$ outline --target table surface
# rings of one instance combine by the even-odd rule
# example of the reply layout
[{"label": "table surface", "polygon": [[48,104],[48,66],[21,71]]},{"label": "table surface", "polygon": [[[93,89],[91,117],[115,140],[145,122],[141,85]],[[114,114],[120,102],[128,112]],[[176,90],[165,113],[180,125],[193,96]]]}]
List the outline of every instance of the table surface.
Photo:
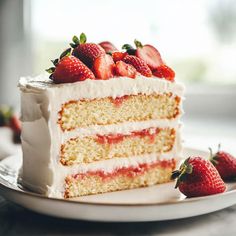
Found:
[{"label": "table surface", "polygon": [[[60,219],[38,214],[15,205],[5,200],[0,195],[0,235],[121,235],[182,235],[210,235],[236,235],[236,205],[217,212],[200,216],[185,219],[157,222],[133,223],[106,223],[79,221]],[[185,125],[184,132],[185,145],[187,146],[200,148],[205,150],[210,146],[216,147],[220,141],[224,149],[236,155],[236,120],[213,121],[205,119],[203,120],[188,120],[184,121]]]}]

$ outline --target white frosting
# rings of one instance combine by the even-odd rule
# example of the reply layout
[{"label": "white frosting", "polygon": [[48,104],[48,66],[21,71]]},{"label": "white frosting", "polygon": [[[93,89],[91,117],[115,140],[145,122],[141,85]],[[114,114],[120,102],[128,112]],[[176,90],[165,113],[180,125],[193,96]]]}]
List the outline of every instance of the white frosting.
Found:
[{"label": "white frosting", "polygon": [[96,126],[78,129],[70,132],[62,132],[60,128],[57,124],[58,114],[62,104],[71,100],[102,98],[107,96],[115,98],[126,95],[143,93],[144,94],[171,92],[175,95],[182,96],[184,88],[182,84],[178,83],[173,83],[168,81],[155,78],[145,78],[141,76],[135,79],[125,78],[114,78],[106,81],[98,80],[86,80],[81,82],[55,85],[49,80],[45,79],[45,75],[35,78],[21,78],[19,85],[21,91],[22,123],[23,127],[22,136],[23,162],[23,167],[22,180],[24,184],[33,190],[47,195],[51,197],[62,197],[64,188],[64,179],[66,175],[95,170],[100,169],[109,172],[117,168],[131,165],[136,166],[140,163],[147,162],[151,162],[158,159],[178,157],[181,147],[181,140],[179,136],[179,132],[173,149],[170,153],[158,156],[152,155],[140,157],[124,158],[103,161],[89,164],[77,165],[70,167],[62,166],[59,161],[60,157],[60,147],[67,139],[78,136],[114,133],[122,133],[127,134],[133,131],[145,129],[151,127],[170,127],[177,128],[179,116],[174,120],[156,120],[141,122],[129,122],[118,125],[100,126]]},{"label": "white frosting", "polygon": [[58,97],[52,102],[58,102],[61,104],[66,102],[70,100],[89,99],[99,98],[110,97],[114,98],[132,94],[135,95],[141,93],[147,94],[158,93],[171,92],[179,96],[183,95],[184,88],[183,84],[175,82],[170,82],[166,80],[155,77],[149,78],[140,75],[133,79],[126,77],[117,77],[107,80],[93,80],[89,79],[73,83],[54,84],[46,75],[42,75],[34,78],[28,77],[29,78],[22,77],[19,82],[19,86],[22,91],[27,92],[40,93],[40,92],[53,90],[53,91]]}]

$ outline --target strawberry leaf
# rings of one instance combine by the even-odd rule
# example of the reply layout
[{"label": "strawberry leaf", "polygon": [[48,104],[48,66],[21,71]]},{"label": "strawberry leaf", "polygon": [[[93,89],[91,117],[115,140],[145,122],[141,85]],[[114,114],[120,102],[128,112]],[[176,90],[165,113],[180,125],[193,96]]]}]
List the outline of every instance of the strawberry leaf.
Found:
[{"label": "strawberry leaf", "polygon": [[55,71],[55,67],[50,67],[52,68],[46,69],[47,72],[51,74]]},{"label": "strawberry leaf", "polygon": [[142,48],[143,46],[141,42],[135,39],[134,41],[136,48]]},{"label": "strawberry leaf", "polygon": [[134,48],[129,44],[124,44],[122,47],[122,49],[127,50],[134,50]]},{"label": "strawberry leaf", "polygon": [[60,59],[54,59],[56,60],[51,60],[51,61],[55,67],[58,63],[60,61],[58,60]]},{"label": "strawberry leaf", "polygon": [[79,45],[80,42],[78,37],[75,35],[74,35],[72,39],[73,43]]},{"label": "strawberry leaf", "polygon": [[60,60],[61,59],[66,56],[70,56],[71,54],[71,48],[67,48],[69,49],[64,50],[60,56]]},{"label": "strawberry leaf", "polygon": [[86,43],[87,39],[85,34],[83,33],[81,33],[79,43],[82,44]]}]

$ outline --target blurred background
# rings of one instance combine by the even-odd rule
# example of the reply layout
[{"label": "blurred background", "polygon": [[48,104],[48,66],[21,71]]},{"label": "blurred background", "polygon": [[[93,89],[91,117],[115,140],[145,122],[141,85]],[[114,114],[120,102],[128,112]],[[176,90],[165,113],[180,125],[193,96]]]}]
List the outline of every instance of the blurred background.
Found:
[{"label": "blurred background", "polygon": [[228,123],[228,130],[232,130],[236,125],[236,0],[200,0],[196,1],[182,0],[119,0],[85,0],[0,0],[0,104],[9,104],[19,111],[20,99],[17,83],[20,76],[34,76],[43,72],[51,65],[50,60],[58,57],[61,51],[68,46],[73,35],[78,35],[82,32],[86,33],[88,41],[97,42],[104,40],[112,41],[116,46],[120,47],[125,43],[132,43],[135,38],[144,43],[150,43],[157,47],[165,61],[176,71],[177,80],[185,83],[187,88],[184,106],[185,114],[184,118],[189,133],[197,133],[199,129],[196,129],[195,120],[202,120],[205,126],[214,128],[213,135],[221,135],[224,125]]}]

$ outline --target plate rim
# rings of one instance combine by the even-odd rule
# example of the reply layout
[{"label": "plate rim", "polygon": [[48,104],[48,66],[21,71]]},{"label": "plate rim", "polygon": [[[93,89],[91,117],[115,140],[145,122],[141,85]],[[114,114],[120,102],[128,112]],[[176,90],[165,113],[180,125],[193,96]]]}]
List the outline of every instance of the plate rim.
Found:
[{"label": "plate rim", "polygon": [[[85,205],[99,206],[126,207],[134,207],[155,206],[160,206],[182,204],[191,203],[196,202],[202,200],[207,200],[211,198],[216,198],[220,196],[225,196],[230,195],[236,193],[236,189],[231,190],[216,194],[198,197],[189,198],[185,198],[182,200],[177,200],[161,202],[139,203],[116,203],[106,202],[108,203],[102,202],[84,201],[69,199],[63,199],[44,196],[44,195],[26,190],[26,191],[23,190],[18,186],[19,189],[16,189],[16,186],[7,186],[10,185],[3,182],[7,182],[7,181],[0,177],[0,192],[4,197],[6,192],[13,192],[17,194],[25,195],[29,197],[40,198],[41,200],[45,200],[61,202],[66,203],[73,203]],[[183,148],[186,149],[193,151],[204,152],[206,153],[206,151],[197,148],[185,147]],[[13,156],[17,156],[20,154],[14,154],[16,155],[11,155],[3,159],[4,160]],[[147,187],[142,187],[145,188],[149,188]]]}]

